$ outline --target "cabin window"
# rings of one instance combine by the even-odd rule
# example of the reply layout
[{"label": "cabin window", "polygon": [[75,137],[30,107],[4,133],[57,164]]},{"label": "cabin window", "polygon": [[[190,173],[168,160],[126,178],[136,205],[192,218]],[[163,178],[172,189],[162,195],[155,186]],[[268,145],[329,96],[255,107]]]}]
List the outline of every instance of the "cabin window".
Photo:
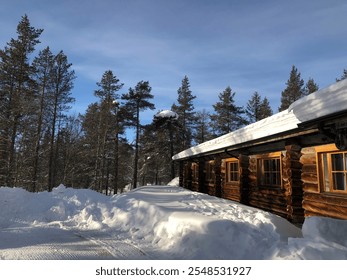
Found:
[{"label": "cabin window", "polygon": [[238,182],[239,180],[239,164],[237,160],[233,161],[227,161],[226,164],[226,181],[227,183]]},{"label": "cabin window", "polygon": [[262,157],[258,158],[257,162],[258,172],[258,182],[261,186],[280,187],[281,185],[281,163],[280,156],[275,156],[277,157]]},{"label": "cabin window", "polygon": [[206,166],[206,180],[209,181],[214,181],[215,177],[214,163],[213,161],[209,161],[208,163],[207,161],[205,168]]},{"label": "cabin window", "polygon": [[326,192],[347,193],[347,152],[329,152],[325,153],[320,153],[320,165],[323,189]]}]

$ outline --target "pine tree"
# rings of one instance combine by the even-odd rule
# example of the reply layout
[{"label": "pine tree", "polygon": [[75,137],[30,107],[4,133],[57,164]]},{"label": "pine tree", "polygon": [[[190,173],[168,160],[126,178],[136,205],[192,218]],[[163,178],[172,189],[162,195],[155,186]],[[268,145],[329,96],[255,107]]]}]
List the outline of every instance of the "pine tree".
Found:
[{"label": "pine tree", "polygon": [[211,115],[211,124],[213,132],[216,136],[220,136],[226,134],[235,130],[241,127],[247,123],[243,116],[245,112],[243,107],[236,106],[234,98],[236,93],[232,91],[231,87],[229,85],[223,92],[218,95],[220,101],[213,106],[215,113]]},{"label": "pine tree", "polygon": [[305,95],[306,95],[310,94],[319,90],[319,88],[317,84],[316,84],[312,78],[310,78],[307,82],[304,89]]},{"label": "pine tree", "polygon": [[97,172],[99,172],[99,154],[100,146],[99,141],[100,137],[99,128],[101,115],[100,110],[100,103],[96,102],[89,105],[85,113],[86,114],[81,115],[80,117],[82,125],[82,133],[83,137],[80,150],[84,165],[83,171],[84,175],[84,179],[82,181],[86,187],[91,188],[98,189],[98,184],[96,181],[99,173],[95,174]]},{"label": "pine tree", "polygon": [[39,42],[39,37],[43,31],[42,29],[35,29],[31,25],[27,15],[24,15],[19,23],[17,27],[18,39],[11,39],[5,48],[0,51],[0,99],[1,103],[0,144],[1,161],[0,164],[2,167],[0,171],[0,183],[9,186],[14,186],[15,178],[15,148],[20,129],[23,122],[23,117],[27,115],[25,111],[31,107],[27,105],[33,100],[32,81],[30,77],[32,69],[29,62],[29,55],[34,52],[36,46]]},{"label": "pine tree", "polygon": [[51,97],[51,107],[52,105],[51,119],[50,128],[51,126],[50,135],[50,150],[48,168],[48,191],[52,190],[56,183],[56,179],[55,177],[57,169],[56,168],[56,158],[59,147],[56,143],[56,136],[58,133],[62,119],[65,117],[64,112],[71,108],[71,103],[73,103],[75,99],[71,95],[71,91],[73,87],[73,82],[76,77],[74,72],[71,68],[72,64],[68,63],[67,56],[61,50],[54,58],[54,62],[52,72],[52,87],[53,89]]},{"label": "pine tree", "polygon": [[[169,143],[168,147],[169,153],[166,153],[166,155],[169,155],[168,162],[170,162],[170,179],[174,179],[175,175],[175,164],[172,158],[174,154],[174,131],[177,131],[178,125],[178,115],[175,113],[169,110],[165,110],[165,111],[160,112],[154,116],[153,122],[153,126],[155,127],[157,131],[164,130],[163,136],[164,135],[165,137],[165,132],[167,133],[168,137],[165,138],[170,140],[165,142]],[[163,144],[166,146],[168,145]]]},{"label": "pine tree", "polygon": [[[97,83],[98,88],[94,93],[95,96],[100,98],[100,111],[97,128],[98,132],[96,139],[97,145],[95,161],[94,178],[94,185],[95,189],[101,191],[104,189],[108,192],[109,181],[105,181],[105,177],[110,178],[104,174],[108,174],[109,160],[107,155],[111,153],[107,147],[110,146],[110,140],[114,137],[115,145],[114,149],[115,149],[114,159],[115,163],[114,175],[118,178],[118,149],[119,133],[120,133],[118,120],[119,104],[117,100],[120,96],[116,93],[121,89],[123,85],[118,78],[114,75],[112,71],[108,69],[103,75],[101,81]],[[116,192],[118,187],[117,184],[117,178],[114,178],[114,192]]]},{"label": "pine tree", "polygon": [[40,153],[42,146],[41,144],[43,136],[43,132],[49,128],[48,117],[52,109],[52,104],[49,99],[51,97],[53,89],[52,86],[52,73],[54,61],[54,56],[51,52],[49,46],[43,50],[39,52],[38,57],[34,58],[33,65],[34,73],[33,78],[35,81],[35,97],[37,101],[35,110],[36,112],[35,117],[35,121],[37,125],[33,143],[34,143],[33,148],[32,154],[33,159],[32,163],[33,167],[32,178],[31,191],[34,192],[37,190],[38,180],[39,167]]},{"label": "pine tree", "polygon": [[297,68],[293,65],[291,70],[290,77],[287,82],[286,85],[287,85],[286,89],[282,91],[281,96],[281,106],[279,107],[279,111],[281,111],[285,110],[295,101],[301,98],[305,95],[305,92],[303,87],[304,85],[304,81],[300,78],[301,74],[299,73]]},{"label": "pine tree", "polygon": [[199,144],[212,139],[212,136],[210,128],[210,114],[204,109],[201,111],[196,112],[196,116],[197,122],[196,120],[195,134],[194,138],[196,143]]},{"label": "pine tree", "polygon": [[196,120],[194,109],[193,100],[197,97],[191,94],[190,85],[189,80],[187,76],[185,76],[180,87],[179,86],[178,93],[177,105],[173,104],[171,110],[178,114],[179,119],[178,120],[180,126],[179,139],[180,139],[178,144],[177,150],[182,150],[186,149],[190,147],[192,142],[193,136],[194,125]]},{"label": "pine tree", "polygon": [[248,101],[246,110],[246,114],[248,117],[248,121],[249,123],[253,123],[270,116],[272,115],[272,111],[266,96],[262,102],[261,97],[258,92],[255,92],[252,96],[250,100]]},{"label": "pine tree", "polygon": [[135,149],[133,171],[133,178],[132,187],[136,188],[138,180],[137,178],[139,155],[139,145],[141,124],[140,123],[140,111],[148,109],[155,110],[155,105],[148,100],[155,98],[151,93],[151,88],[148,81],[141,81],[136,85],[135,89],[130,88],[128,93],[122,95],[122,99],[126,101],[126,105],[127,111],[132,113],[134,121],[133,120],[132,126],[134,126],[136,130],[135,135]]}]

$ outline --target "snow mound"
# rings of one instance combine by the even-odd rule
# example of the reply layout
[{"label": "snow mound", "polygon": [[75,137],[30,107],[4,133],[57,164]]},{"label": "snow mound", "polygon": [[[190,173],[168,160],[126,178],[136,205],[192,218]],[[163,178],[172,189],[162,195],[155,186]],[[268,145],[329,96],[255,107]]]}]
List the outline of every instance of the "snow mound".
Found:
[{"label": "snow mound", "polygon": [[[43,236],[45,231],[59,237],[63,231],[65,236],[69,232],[90,238],[99,244],[103,244],[112,255],[119,251],[119,243],[125,248],[132,248],[147,258],[160,259],[347,259],[347,253],[347,221],[314,217],[306,219],[302,230],[280,217],[266,212],[231,201],[191,191],[175,186],[148,186],[110,197],[91,190],[70,188],[60,185],[51,192],[31,193],[19,188],[0,188],[0,240],[15,240],[13,244],[0,245],[0,258],[15,258],[21,254],[11,255],[9,248],[36,247],[28,240],[37,240],[37,238],[30,239],[30,232]],[[12,235],[23,231],[27,232],[26,239],[16,238]],[[122,256],[128,257],[122,250]],[[169,184],[175,185],[176,180]]]}]

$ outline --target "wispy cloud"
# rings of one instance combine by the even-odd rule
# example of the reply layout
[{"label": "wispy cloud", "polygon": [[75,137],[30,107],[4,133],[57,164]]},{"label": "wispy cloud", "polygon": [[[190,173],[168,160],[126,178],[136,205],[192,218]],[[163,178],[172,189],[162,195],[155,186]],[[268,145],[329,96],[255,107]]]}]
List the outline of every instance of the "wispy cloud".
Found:
[{"label": "wispy cloud", "polygon": [[23,14],[27,12],[35,27],[46,29],[42,35],[42,45],[49,45],[55,52],[63,49],[72,63],[78,77],[74,91],[77,101],[87,104],[86,92],[90,86],[91,101],[96,82],[100,79],[103,72],[112,69],[125,85],[124,90],[142,80],[149,80],[155,93],[158,108],[168,108],[176,98],[177,90],[184,75],[188,75],[193,93],[197,95],[197,107],[205,106],[209,111],[217,99],[217,95],[229,85],[237,92],[238,101],[244,105],[253,92],[257,91],[267,96],[274,108],[278,107],[281,93],[289,76],[291,65],[295,64],[302,73],[304,78],[313,77],[318,84],[325,85],[333,82],[347,66],[346,55],[347,36],[345,27],[347,23],[347,3],[343,0],[277,1],[273,0],[255,1],[222,0],[218,1],[196,0],[185,1],[139,0],[65,1],[35,1],[3,0],[7,10],[0,11],[0,41],[4,45],[15,32],[15,27]]}]

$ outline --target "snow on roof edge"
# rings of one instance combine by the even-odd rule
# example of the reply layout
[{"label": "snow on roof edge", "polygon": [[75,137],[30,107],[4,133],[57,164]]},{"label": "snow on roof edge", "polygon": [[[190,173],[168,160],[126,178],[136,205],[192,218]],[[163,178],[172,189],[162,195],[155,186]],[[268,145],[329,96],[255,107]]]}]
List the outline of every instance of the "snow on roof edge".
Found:
[{"label": "snow on roof edge", "polygon": [[185,150],[173,156],[172,159],[175,160],[181,159],[200,154],[207,153],[212,151],[221,149],[233,146],[239,144],[244,143],[280,133],[283,132],[298,128],[299,121],[292,112],[287,111],[289,110],[284,110],[269,117],[252,124],[246,126],[237,130],[224,135],[214,139],[207,141],[198,145]]},{"label": "snow on roof edge", "polygon": [[291,104],[288,110],[294,113],[297,118],[302,122],[306,122],[323,117],[344,111],[347,111],[347,79],[332,84],[325,88],[319,90],[296,101]]},{"label": "snow on roof edge", "polygon": [[346,110],[347,112],[347,78],[315,92],[292,103],[288,109],[252,124],[214,139],[205,142],[180,152],[172,157],[173,160],[183,159],[192,156],[210,152],[234,146],[238,144],[244,143],[291,130],[297,128],[300,123],[312,120]]}]

